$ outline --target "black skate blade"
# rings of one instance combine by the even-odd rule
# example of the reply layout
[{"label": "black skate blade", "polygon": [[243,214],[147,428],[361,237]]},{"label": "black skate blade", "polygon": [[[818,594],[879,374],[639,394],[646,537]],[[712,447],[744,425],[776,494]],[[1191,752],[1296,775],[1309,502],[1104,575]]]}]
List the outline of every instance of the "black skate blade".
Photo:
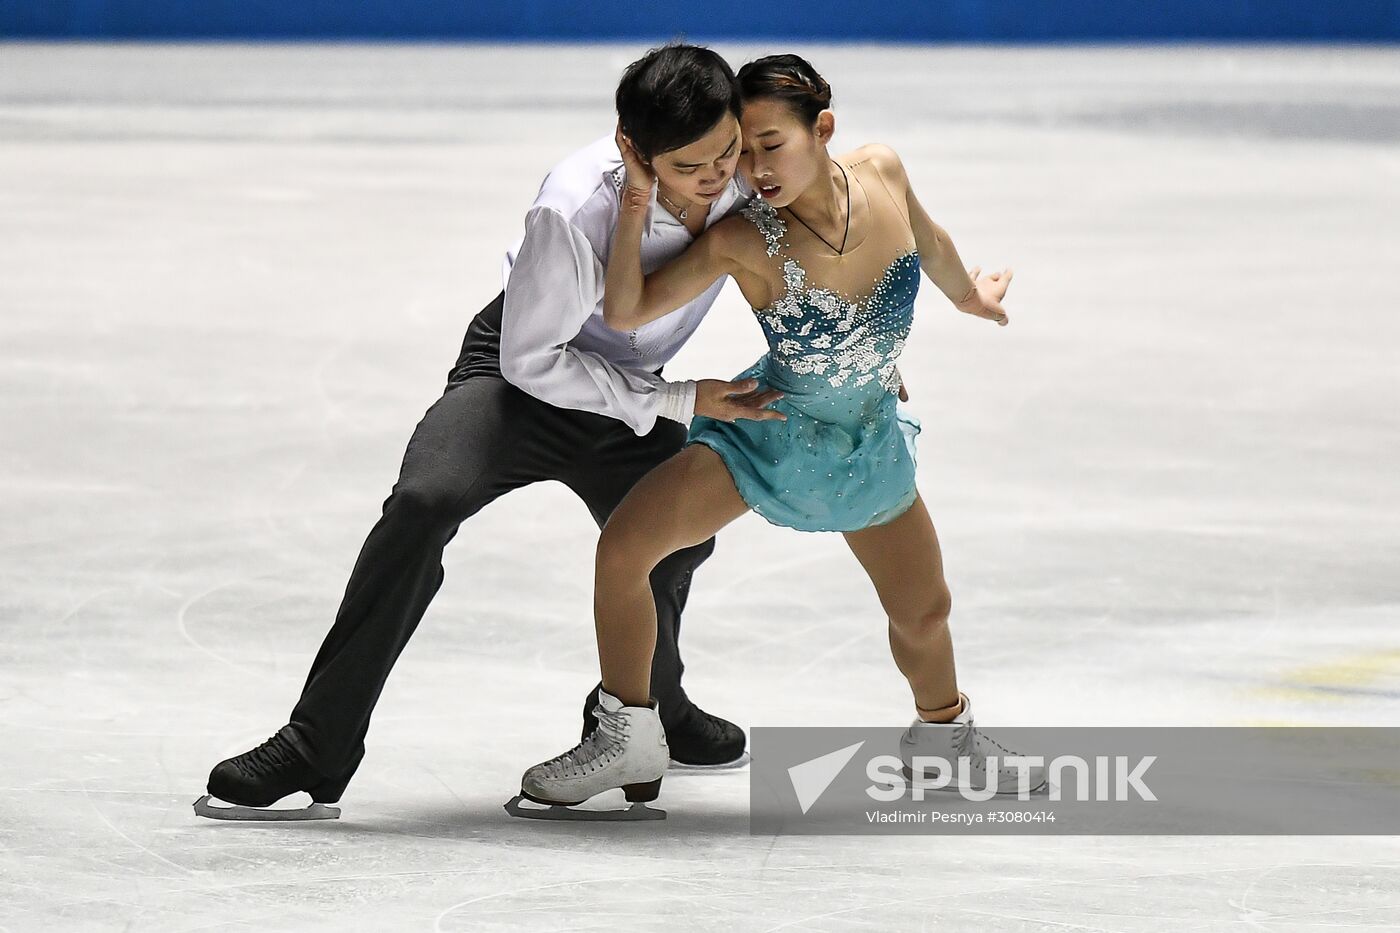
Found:
[{"label": "black skate blade", "polygon": [[513,817],[538,820],[571,821],[649,821],[664,820],[668,817],[665,810],[650,807],[641,802],[635,803],[624,809],[584,810],[569,806],[540,804],[518,794],[503,805],[506,812]]},{"label": "black skate blade", "polygon": [[702,773],[706,772],[725,771],[742,769],[750,764],[751,758],[749,752],[745,751],[737,758],[731,761],[712,764],[696,764],[681,762],[671,758],[669,765],[669,771],[690,772],[697,772]]},{"label": "black skate blade", "polygon": [[236,805],[215,805],[211,803],[212,797],[206,794],[193,803],[193,809],[197,816],[216,820],[250,822],[263,822],[329,820],[339,819],[341,812],[340,808],[319,803],[313,803],[306,807],[294,809],[277,809],[259,808]]}]

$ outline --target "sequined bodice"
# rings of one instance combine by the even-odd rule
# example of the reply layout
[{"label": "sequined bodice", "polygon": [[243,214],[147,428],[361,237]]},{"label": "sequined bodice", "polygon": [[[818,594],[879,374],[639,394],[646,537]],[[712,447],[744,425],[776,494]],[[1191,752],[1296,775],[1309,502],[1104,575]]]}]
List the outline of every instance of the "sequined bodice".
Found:
[{"label": "sequined bodice", "polygon": [[768,203],[757,198],[742,212],[764,235],[768,257],[781,256],[785,293],[768,307],[755,310],[770,345],[770,363],[780,376],[791,374],[790,387],[811,390],[860,388],[874,382],[890,392],[897,392],[900,380],[895,365],[910,331],[914,301],[919,286],[920,268],[917,250],[902,252],[887,266],[863,299],[853,301],[830,289],[810,286],[805,268],[782,249],[787,224]]}]

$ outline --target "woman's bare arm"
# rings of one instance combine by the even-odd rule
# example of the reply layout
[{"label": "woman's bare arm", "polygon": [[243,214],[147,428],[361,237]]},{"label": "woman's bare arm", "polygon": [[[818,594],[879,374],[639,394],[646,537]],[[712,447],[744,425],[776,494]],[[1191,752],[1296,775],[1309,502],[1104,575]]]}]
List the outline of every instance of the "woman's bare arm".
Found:
[{"label": "woman's bare arm", "polygon": [[738,270],[738,266],[730,256],[724,234],[717,225],[706,231],[684,252],[650,275],[642,276],[640,256],[641,231],[645,209],[645,201],[642,210],[634,213],[623,206],[607,267],[604,297],[604,319],[608,326],[618,330],[629,330],[659,318],[685,305],[700,295],[717,280]]},{"label": "woman's bare arm", "polygon": [[923,271],[960,311],[991,320],[1003,325],[1007,323],[1007,315],[1000,303],[1005,294],[1012,275],[1010,268],[979,278],[980,266],[969,271],[965,267],[947,231],[931,219],[915,195],[899,156],[889,147],[876,145],[867,147],[878,170],[904,190],[909,221],[914,234]]},{"label": "woman's bare arm", "polygon": [[622,191],[619,214],[606,272],[604,298],[604,320],[608,326],[618,330],[630,330],[670,313],[698,297],[718,279],[739,269],[730,251],[724,223],[716,224],[706,231],[683,253],[650,275],[643,276],[641,264],[641,241],[654,178],[626,138],[619,132],[618,143],[627,167],[627,182]]}]

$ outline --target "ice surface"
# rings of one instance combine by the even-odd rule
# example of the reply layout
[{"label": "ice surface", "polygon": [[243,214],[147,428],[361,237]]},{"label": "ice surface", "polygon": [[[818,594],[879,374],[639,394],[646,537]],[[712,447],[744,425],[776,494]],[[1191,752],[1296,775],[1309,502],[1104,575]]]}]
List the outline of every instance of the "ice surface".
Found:
[{"label": "ice surface", "polygon": [[[561,485],[526,488],[478,514],[447,551],[447,582],[386,688],[369,736],[369,753],[334,823],[256,826],[199,822],[189,809],[213,763],[264,739],[285,721],[417,418],[438,393],[470,316],[499,290],[498,263],[546,169],[569,149],[610,131],[612,85],[642,47],[0,46],[0,931],[333,930],[857,930],[1324,931],[1400,928],[1400,847],[1393,838],[763,838],[747,834],[747,774],[673,775],[663,792],[667,823],[614,826],[522,823],[501,812],[523,769],[574,739],[578,701],[597,675],[589,612],[593,523]],[[985,724],[1400,724],[1400,412],[1400,106],[1400,51],[1362,48],[801,48],[834,84],[843,147],[879,139],[902,151],[921,199],[971,264],[1015,267],[1007,329],[959,315],[927,284],[902,368],[923,430],[919,479],[945,548],[960,680]],[[683,641],[692,696],[743,725],[898,724],[911,714],[873,593],[839,538],[783,532],[752,516],[730,528],[695,583]],[[732,287],[668,376],[728,376],[760,355],[761,333]],[[720,46],[736,62],[772,49]]]}]

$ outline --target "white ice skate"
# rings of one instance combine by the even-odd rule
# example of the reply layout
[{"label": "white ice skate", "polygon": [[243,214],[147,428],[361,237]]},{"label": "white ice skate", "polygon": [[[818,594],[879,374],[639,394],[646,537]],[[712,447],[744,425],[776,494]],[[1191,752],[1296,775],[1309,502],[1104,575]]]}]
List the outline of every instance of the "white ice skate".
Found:
[{"label": "white ice skate", "polygon": [[[620,700],[601,690],[594,712],[599,727],[570,751],[525,771],[520,793],[504,805],[510,816],[538,819],[573,820],[664,820],[666,811],[645,806],[656,798],[669,762],[669,752],[661,720],[655,708],[624,706]],[[598,795],[620,787],[631,806],[620,810],[570,809]],[[543,807],[527,806],[527,800]]]},{"label": "white ice skate", "polygon": [[[964,709],[949,723],[931,723],[916,719],[901,738],[900,751],[905,778],[911,785],[925,790],[958,791],[960,784],[978,791],[991,787],[994,781],[997,796],[1017,795],[1020,791],[1021,773],[1026,772],[1027,793],[1038,794],[1048,791],[1046,768],[1038,766],[1019,769],[1006,761],[1024,754],[1010,750],[978,730],[974,721],[968,696],[960,694]],[[997,759],[995,772],[989,775],[987,765],[989,757]]]}]

